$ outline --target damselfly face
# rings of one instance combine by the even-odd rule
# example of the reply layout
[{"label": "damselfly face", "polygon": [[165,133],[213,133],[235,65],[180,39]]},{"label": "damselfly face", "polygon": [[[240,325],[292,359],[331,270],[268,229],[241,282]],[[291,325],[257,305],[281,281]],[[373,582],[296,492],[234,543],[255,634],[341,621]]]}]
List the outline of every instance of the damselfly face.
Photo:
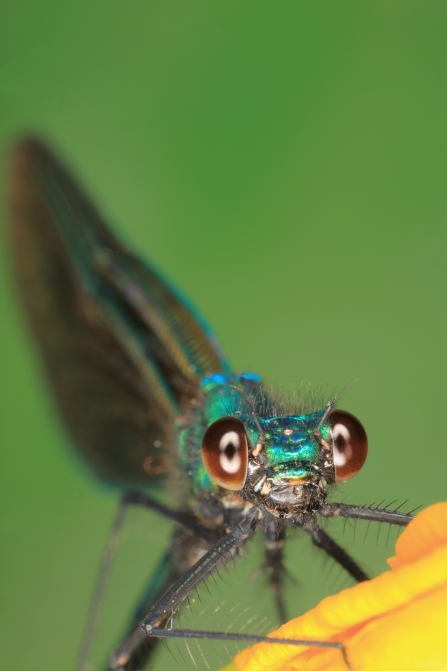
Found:
[{"label": "damselfly face", "polygon": [[[191,496],[201,499],[205,492],[208,498],[223,495],[225,491],[239,492],[240,500],[256,506],[276,517],[293,519],[299,523],[319,510],[326,502],[327,486],[350,479],[361,469],[366,459],[368,445],[366,433],[360,422],[350,413],[333,408],[330,402],[325,409],[295,415],[276,415],[277,408],[263,389],[259,376],[252,373],[243,373],[238,375],[226,376],[222,374],[208,376],[202,380],[203,400],[194,404],[194,410],[181,436],[183,467],[189,474]],[[202,437],[196,427],[207,427]],[[201,449],[201,459],[197,458]],[[233,496],[231,506],[235,505]]]},{"label": "damselfly face", "polygon": [[[327,486],[353,477],[366,462],[367,436],[358,419],[334,407],[333,401],[310,409],[279,412],[257,374],[235,374],[208,324],[153,268],[124,247],[108,229],[95,208],[58,161],[40,142],[31,139],[18,145],[13,155],[11,201],[13,243],[17,278],[31,326],[37,340],[57,403],[77,450],[99,477],[122,490],[122,497],[103,571],[108,573],[117,534],[127,505],[149,507],[177,524],[170,547],[150,581],[120,648],[112,655],[108,667],[116,671],[140,669],[160,637],[228,638],[228,633],[177,630],[168,627],[187,595],[231,557],[258,529],[263,536],[269,580],[274,589],[279,617],[286,618],[281,589],[286,523],[299,528],[359,582],[368,578],[359,566],[319,527],[318,516],[373,519],[403,525],[412,517],[393,511],[327,502]],[[77,668],[85,669],[104,581],[101,577]],[[150,497],[150,492],[168,481],[173,485],[181,510],[175,510]],[[310,644],[339,648],[347,665],[346,651],[339,643],[314,641]],[[247,642],[260,639],[252,635],[238,638]]]},{"label": "damselfly face", "polygon": [[289,515],[304,512],[310,505],[314,511],[321,505],[321,493],[314,497],[311,492],[325,492],[327,485],[348,480],[358,473],[365,462],[368,449],[368,441],[365,430],[357,418],[342,410],[331,410],[326,419],[323,411],[299,416],[289,415],[277,417],[256,417],[258,432],[235,417],[224,417],[208,427],[202,440],[202,458],[206,469],[212,479],[226,489],[242,490],[248,498],[256,498],[272,509],[273,514]]},{"label": "damselfly face", "polygon": [[263,431],[251,453],[249,465],[249,476],[245,488],[260,500],[275,514],[298,517],[320,508],[326,501],[327,485],[349,479],[359,471],[365,462],[368,444],[365,430],[358,420],[347,412],[332,409],[327,418],[321,423],[324,417],[323,411],[308,415],[266,418],[260,418],[260,425]]}]

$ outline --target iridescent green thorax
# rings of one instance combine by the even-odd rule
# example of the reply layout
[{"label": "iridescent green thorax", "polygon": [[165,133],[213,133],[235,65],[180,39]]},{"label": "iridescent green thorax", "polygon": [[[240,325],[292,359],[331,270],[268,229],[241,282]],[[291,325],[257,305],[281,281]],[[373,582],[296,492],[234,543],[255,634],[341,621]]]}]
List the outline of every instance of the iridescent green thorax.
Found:
[{"label": "iridescent green thorax", "polygon": [[[279,416],[275,412],[275,407],[262,388],[260,377],[252,373],[246,373],[227,375],[219,373],[202,378],[202,386],[203,396],[186,427],[182,429],[179,435],[179,450],[184,472],[187,476],[191,496],[218,490],[217,486],[210,478],[204,468],[201,457],[201,443],[205,430],[214,422],[224,417],[235,416],[244,423],[251,448],[255,447],[263,434],[265,454],[267,458],[266,473],[268,479],[274,482],[291,484],[318,476],[320,472],[317,464],[320,460],[321,449],[313,434],[318,427],[324,414],[324,409],[304,414]],[[322,436],[325,441],[329,433],[329,423],[325,422],[319,429]]]}]

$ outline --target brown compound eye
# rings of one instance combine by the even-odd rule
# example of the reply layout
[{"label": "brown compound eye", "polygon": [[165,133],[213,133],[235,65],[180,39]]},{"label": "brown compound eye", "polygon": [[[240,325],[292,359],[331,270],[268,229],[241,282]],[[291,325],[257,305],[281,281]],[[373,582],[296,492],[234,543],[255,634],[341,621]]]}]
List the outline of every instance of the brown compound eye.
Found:
[{"label": "brown compound eye", "polygon": [[202,460],[207,473],[217,484],[227,489],[235,491],[242,489],[246,479],[248,467],[248,439],[243,422],[235,417],[226,417],[218,420],[209,426],[204,435],[201,448]]},{"label": "brown compound eye", "polygon": [[340,410],[333,410],[330,415],[331,433],[333,445],[333,451],[336,482],[343,482],[348,480],[357,474],[361,469],[365,462],[368,449],[368,442],[366,433],[364,428],[358,419],[348,412]]}]

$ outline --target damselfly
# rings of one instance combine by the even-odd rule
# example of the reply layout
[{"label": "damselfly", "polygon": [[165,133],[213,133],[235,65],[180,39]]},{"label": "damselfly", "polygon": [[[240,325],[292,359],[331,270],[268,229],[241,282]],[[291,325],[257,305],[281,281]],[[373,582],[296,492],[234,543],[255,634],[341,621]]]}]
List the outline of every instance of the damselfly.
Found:
[{"label": "damselfly", "polygon": [[[173,540],[139,610],[140,615],[109,663],[113,671],[139,669],[149,657],[157,640],[166,637],[233,638],[251,643],[263,637],[172,628],[172,617],[192,590],[237,553],[239,548],[258,530],[265,540],[265,563],[281,620],[286,616],[281,589],[283,549],[288,525],[307,532],[313,543],[340,564],[358,582],[368,578],[359,566],[318,524],[318,516],[382,521],[403,526],[412,518],[398,511],[327,502],[328,486],[347,480],[358,472],[366,460],[367,438],[362,424],[349,413],[335,408],[335,401],[287,404],[264,387],[259,376],[251,372],[233,372],[212,330],[191,304],[149,265],[123,246],[106,226],[97,210],[56,158],[37,140],[24,140],[13,151],[11,194],[12,226],[16,272],[31,326],[39,344],[60,412],[79,451],[99,477],[122,488],[123,494],[116,527],[125,506],[136,505],[151,508],[177,524]],[[180,493],[181,510],[170,509],[150,496],[153,488],[170,481]],[[89,635],[81,652],[80,669],[88,657]],[[346,655],[342,644],[312,641],[311,645],[337,647]]]}]

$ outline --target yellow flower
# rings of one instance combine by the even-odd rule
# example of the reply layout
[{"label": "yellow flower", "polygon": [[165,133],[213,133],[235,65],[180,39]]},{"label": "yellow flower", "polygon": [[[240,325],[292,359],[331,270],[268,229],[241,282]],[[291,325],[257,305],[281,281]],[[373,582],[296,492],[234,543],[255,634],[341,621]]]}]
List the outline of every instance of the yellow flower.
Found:
[{"label": "yellow flower", "polygon": [[[388,560],[391,570],[366,583],[362,583],[325,599],[314,609],[284,625],[270,636],[280,638],[308,639],[343,642],[353,671],[422,671],[447,671],[447,502],[432,506],[421,513],[408,526],[396,544],[396,556]],[[347,667],[339,650],[269,644],[263,643],[240,653],[225,671],[293,671],[303,669],[307,671],[346,671]]]}]

